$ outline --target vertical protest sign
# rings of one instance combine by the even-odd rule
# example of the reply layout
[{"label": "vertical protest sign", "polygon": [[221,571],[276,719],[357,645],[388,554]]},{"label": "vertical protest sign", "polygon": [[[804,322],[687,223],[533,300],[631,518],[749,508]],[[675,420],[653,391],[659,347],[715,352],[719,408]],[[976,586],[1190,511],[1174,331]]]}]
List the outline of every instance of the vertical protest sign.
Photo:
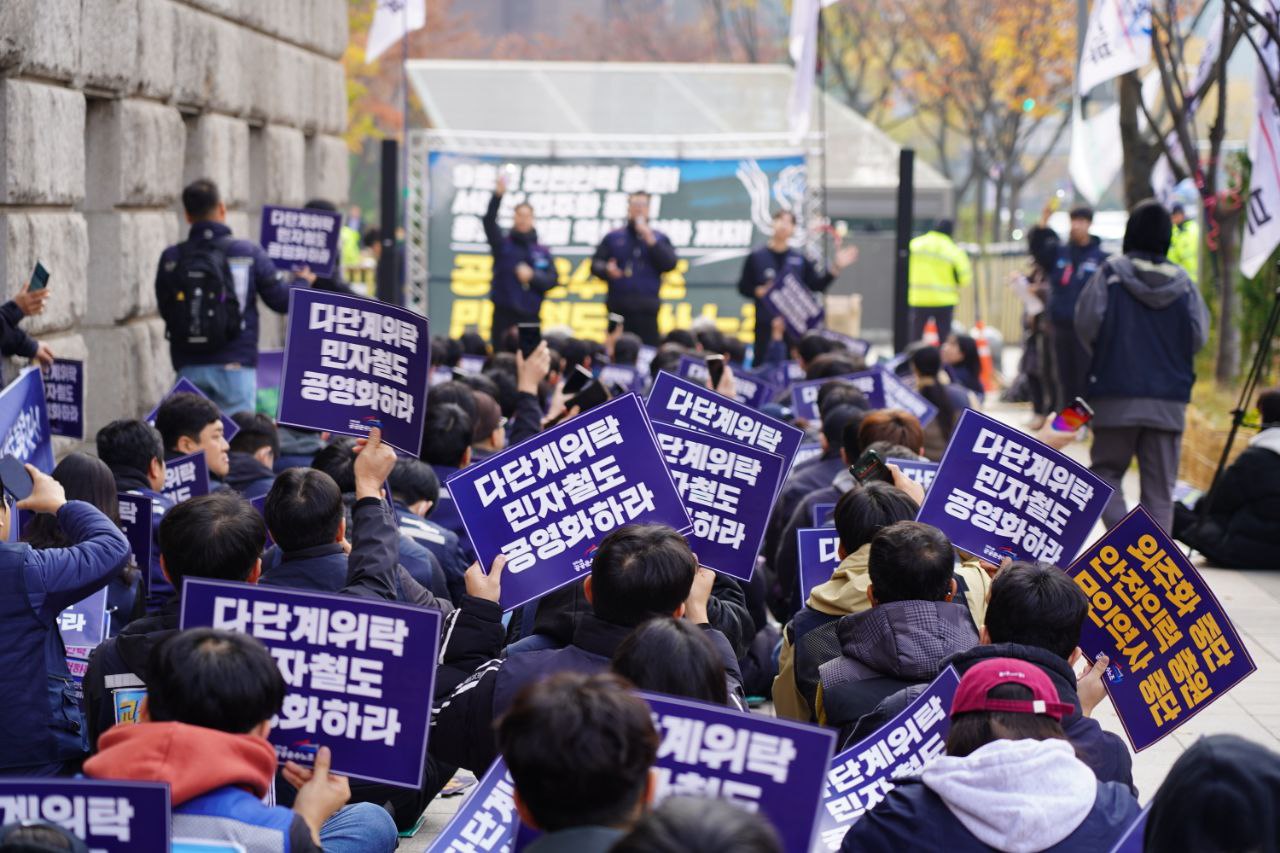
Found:
[{"label": "vertical protest sign", "polygon": [[84,440],[84,365],[83,361],[56,358],[50,367],[42,369],[47,414],[49,422],[50,434],[80,440]]},{"label": "vertical protest sign", "polygon": [[610,364],[604,366],[597,377],[599,381],[607,386],[612,385],[620,386],[626,392],[641,393],[645,382],[645,376],[635,366]]},{"label": "vertical protest sign", "polygon": [[831,522],[836,504],[833,502],[818,502],[811,505],[811,522],[813,527],[821,528]]},{"label": "vertical protest sign", "polygon": [[498,756],[448,823],[427,849],[427,853],[474,853],[479,850],[493,853],[512,853],[514,840],[519,821],[514,801],[514,788],[511,776],[502,758]]},{"label": "vertical protest sign", "polygon": [[[208,395],[185,377],[180,377],[151,412],[143,419],[154,427],[159,409],[165,400],[177,393],[192,393],[208,399]],[[219,413],[224,429],[224,438],[229,441],[236,435],[239,429],[235,422],[225,413]]]},{"label": "vertical protest sign", "polygon": [[810,591],[815,587],[829,581],[841,562],[838,551],[841,540],[834,528],[803,528],[797,531],[798,567],[798,575],[800,586],[800,602],[807,602]]},{"label": "vertical protest sign", "polygon": [[850,825],[881,801],[895,787],[894,780],[904,775],[917,774],[931,761],[945,752],[945,740],[950,728],[949,712],[960,678],[954,667],[948,666],[920,695],[891,720],[864,739],[843,751],[833,759],[827,772],[815,851],[838,851]]},{"label": "vertical protest sign", "polygon": [[269,206],[263,206],[260,235],[260,244],[278,269],[293,270],[306,266],[319,278],[332,278],[338,259],[338,247],[342,215],[334,211]]},{"label": "vertical protest sign", "polygon": [[1111,849],[1110,853],[1144,853],[1144,842],[1145,828],[1151,807],[1150,802],[1131,826],[1127,829],[1119,841]]},{"label": "vertical protest sign", "polygon": [[210,488],[207,462],[203,450],[167,461],[165,467],[165,482],[162,493],[176,504],[181,503],[191,498],[207,494]]},{"label": "vertical protest sign", "polygon": [[852,337],[828,328],[823,328],[817,331],[821,337],[839,344],[852,354],[860,358],[865,359],[871,349],[871,343],[864,339]]},{"label": "vertical protest sign", "polygon": [[807,332],[823,325],[826,313],[813,294],[793,272],[786,272],[778,278],[765,294],[764,299],[776,314],[782,317],[789,333],[795,337],[801,337]]},{"label": "vertical protest sign", "polygon": [[256,388],[255,407],[257,411],[265,414],[274,415],[278,410],[283,367],[283,350],[259,351],[256,375]]},{"label": "vertical protest sign", "polygon": [[281,762],[293,760],[310,765],[318,746],[330,746],[335,772],[372,781],[412,788],[421,786],[435,673],[441,618],[437,611],[386,601],[188,577],[182,585],[180,627],[207,626],[251,635],[261,640],[275,658],[288,688],[282,709],[268,735]]},{"label": "vertical protest sign", "polygon": [[923,459],[917,460],[912,460],[897,458],[887,458],[884,462],[894,464],[910,479],[920,485],[927,495],[936,476],[940,464]]},{"label": "vertical protest sign", "polygon": [[1135,752],[1143,750],[1178,728],[1257,669],[1248,650],[1203,577],[1143,508],[1138,507],[1084,552],[1066,571],[1089,599],[1090,609],[1081,634],[1080,647],[1090,658],[1104,652],[1111,660],[1104,683]]},{"label": "vertical protest sign", "polygon": [[103,587],[93,594],[63,610],[59,615],[58,625],[67,656],[87,661],[90,654],[105,638],[107,630],[107,588]]},{"label": "vertical protest sign", "polygon": [[[250,499],[249,502],[259,514],[264,516],[265,523],[265,506],[267,495],[261,495]],[[264,545],[264,552],[274,546],[274,541],[268,528]]]},{"label": "vertical protest sign", "polygon": [[835,731],[674,697],[641,694],[651,709],[661,741],[655,763],[655,802],[670,796],[715,797],[759,814],[773,825],[788,853],[807,853],[814,838],[824,776],[835,748]]},{"label": "vertical protest sign", "polygon": [[1072,560],[1082,549],[1114,490],[1083,466],[1013,427],[972,410],[963,412],[934,478],[916,519],[942,529],[954,546],[997,565],[1004,558],[1060,564]]},{"label": "vertical protest sign", "polygon": [[74,779],[16,778],[0,780],[0,825],[43,822],[58,825],[86,844],[90,850],[106,853],[170,853],[170,790],[167,783]]},{"label": "vertical protest sign", "polygon": [[791,400],[793,417],[816,423],[821,420],[818,404],[818,392],[823,385],[832,382],[843,382],[854,386],[865,396],[872,408],[884,408],[883,379],[882,372],[878,370],[869,370],[855,373],[820,379],[799,382],[791,384]]},{"label": "vertical protest sign", "polygon": [[661,423],[653,423],[653,428],[667,466],[694,527],[687,538],[701,565],[743,581],[750,581],[772,507],[784,473],[782,456],[709,434]]},{"label": "vertical protest sign", "polygon": [[472,354],[464,354],[460,358],[456,369],[469,374],[478,374],[482,373],[488,356]]},{"label": "vertical protest sign", "polygon": [[658,374],[645,406],[648,416],[654,421],[717,435],[781,456],[784,460],[786,470],[790,470],[797,450],[803,437],[802,431],[689,381],[663,371]]},{"label": "vertical protest sign", "polygon": [[118,504],[119,524],[130,545],[132,561],[140,571],[142,581],[140,593],[144,598],[149,591],[150,581],[150,568],[154,538],[152,529],[153,519],[151,498],[145,496],[125,493],[117,494]]},{"label": "vertical protest sign", "polygon": [[[758,408],[772,401],[779,391],[775,385],[746,371],[734,371],[735,400],[752,408]],[[683,355],[677,366],[677,375],[704,387],[709,382],[709,373],[704,358],[697,356]]]},{"label": "vertical protest sign", "polygon": [[429,375],[429,330],[427,318],[408,310],[374,300],[323,291],[294,288],[291,292],[278,418],[281,424],[363,437],[375,426],[381,426],[384,441],[406,454],[417,456],[420,451]]},{"label": "vertical protest sign", "polygon": [[500,553],[508,557],[502,584],[502,607],[507,610],[582,578],[590,567],[590,554],[608,532],[631,522],[658,522],[683,532],[692,524],[663,458],[647,416],[635,395],[628,394],[614,399],[451,476],[446,484],[482,566],[487,568]]},{"label": "vertical protest sign", "polygon": [[805,463],[820,458],[823,454],[822,445],[816,442],[803,442],[798,448],[792,463],[791,468],[793,470]]},{"label": "vertical protest sign", "polygon": [[910,387],[893,372],[882,368],[881,386],[883,395],[882,406],[886,408],[893,408],[905,410],[915,416],[923,426],[927,426],[938,414],[939,409]]},{"label": "vertical protest sign", "polygon": [[[32,366],[21,371],[16,379],[0,392],[0,456],[12,456],[25,463],[31,464],[44,473],[51,472],[54,465],[51,436],[43,386],[39,368]],[[13,525],[13,532],[17,533],[17,525]]]}]

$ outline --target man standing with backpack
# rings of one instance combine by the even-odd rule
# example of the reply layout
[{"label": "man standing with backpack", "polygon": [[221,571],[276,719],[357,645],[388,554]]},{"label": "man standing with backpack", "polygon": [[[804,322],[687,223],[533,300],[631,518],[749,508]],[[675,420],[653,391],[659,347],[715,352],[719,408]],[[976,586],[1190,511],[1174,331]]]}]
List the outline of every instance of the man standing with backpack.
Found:
[{"label": "man standing with backpack", "polygon": [[[177,373],[191,381],[212,399],[224,413],[255,410],[258,327],[257,295],[276,313],[288,312],[289,275],[277,269],[264,250],[252,241],[234,238],[225,222],[227,209],[214,182],[200,178],[183,189],[182,200],[190,230],[188,240],[166,249],[161,257],[156,282],[157,303],[166,326],[172,362]],[[296,276],[310,284],[316,277],[305,269]]]}]

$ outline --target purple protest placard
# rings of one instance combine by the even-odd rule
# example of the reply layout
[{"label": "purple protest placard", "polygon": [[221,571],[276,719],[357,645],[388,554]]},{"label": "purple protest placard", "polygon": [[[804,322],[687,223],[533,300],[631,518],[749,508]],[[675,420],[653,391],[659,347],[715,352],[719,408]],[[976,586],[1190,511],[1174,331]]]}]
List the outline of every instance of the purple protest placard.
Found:
[{"label": "purple protest placard", "polygon": [[642,374],[648,375],[650,371],[650,366],[657,353],[657,348],[650,345],[641,345],[637,357],[636,366]]},{"label": "purple protest placard", "polygon": [[279,389],[282,381],[284,350],[279,350],[259,351],[256,372],[256,388],[261,389]]},{"label": "purple protest placard", "polygon": [[323,291],[295,289],[291,291],[278,423],[362,437],[380,425],[384,441],[407,454],[417,457],[422,445],[422,427],[428,387],[430,337],[427,318],[408,310],[374,300]]},{"label": "purple protest placard", "polygon": [[715,797],[759,814],[775,827],[788,853],[808,853],[814,835],[824,776],[834,750],[836,735],[835,731],[684,699],[641,693],[650,706],[661,741],[655,764],[655,802],[670,796]]},{"label": "purple protest placard", "polygon": [[811,510],[811,522],[814,527],[820,528],[825,526],[832,518],[836,504],[832,502],[820,502],[812,505]]},{"label": "purple protest placard", "polygon": [[1140,506],[1085,551],[1066,571],[1090,600],[1089,616],[1081,633],[1080,648],[1091,658],[1105,652],[1111,660],[1104,683],[1135,752],[1143,750],[1182,725],[1257,669],[1248,650],[1207,583],[1168,536]]},{"label": "purple protest placard", "polygon": [[1082,465],[1018,430],[973,410],[965,410],[957,424],[934,480],[916,519],[940,528],[956,547],[996,564],[1005,558],[1063,565],[1081,551],[1114,490]]},{"label": "purple protest placard", "polygon": [[796,452],[803,437],[802,431],[689,381],[663,371],[658,376],[646,402],[646,410],[651,420],[722,436],[780,456],[784,459],[786,470],[790,470]]},{"label": "purple protest placard", "polygon": [[[32,366],[22,370],[16,379],[0,391],[0,456],[7,455],[34,466],[45,473],[50,473],[54,466],[52,444],[44,390],[38,367]],[[11,525],[11,537],[18,533],[17,525]]]},{"label": "purple protest placard", "polygon": [[1143,853],[1145,828],[1151,807],[1149,802],[1131,826],[1127,829],[1122,837],[1111,850],[1110,853]]},{"label": "purple protest placard", "polygon": [[511,853],[515,834],[520,823],[514,803],[514,788],[511,776],[502,758],[498,756],[448,823],[427,849],[427,853],[475,853],[480,850],[495,853]]},{"label": "purple protest placard", "polygon": [[[736,371],[734,375],[735,399],[739,402],[756,410],[770,401],[779,393],[779,389],[774,385],[745,371]],[[709,373],[703,357],[686,355],[681,357],[676,370],[679,376],[704,387],[709,380]]]},{"label": "purple protest placard", "polygon": [[819,458],[824,454],[821,445],[816,442],[804,442],[798,448],[791,466],[793,470],[804,463]]},{"label": "purple protest placard", "polygon": [[784,470],[784,460],[778,455],[714,435],[661,423],[653,425],[664,459],[692,521],[693,529],[687,538],[700,564],[743,581],[750,581]]},{"label": "purple protest placard", "polygon": [[460,357],[457,367],[457,369],[465,373],[474,374],[481,374],[488,357],[481,355],[465,354]]},{"label": "purple protest placard", "polygon": [[103,588],[63,610],[58,616],[58,627],[68,656],[87,660],[92,650],[102,643],[107,633],[107,588]]},{"label": "purple protest placard", "polygon": [[[180,377],[153,410],[146,416],[145,421],[154,426],[158,410],[165,400],[177,393],[192,393],[208,399],[207,395],[193,383],[185,377]],[[232,419],[224,413],[219,413],[224,429],[224,438],[228,441],[237,434],[239,428]]]},{"label": "purple protest placard", "polygon": [[802,528],[797,531],[797,540],[800,593],[800,602],[806,602],[812,589],[831,580],[833,573],[841,562],[838,552],[840,541],[839,535],[834,528],[819,527],[817,528]]},{"label": "purple protest placard", "polygon": [[924,460],[910,460],[898,458],[887,458],[884,462],[897,465],[904,475],[921,486],[927,495],[936,476],[940,464]]},{"label": "purple protest placard", "polygon": [[[265,522],[265,502],[268,495],[261,495],[261,496],[250,498],[249,502],[260,515],[264,515]],[[275,544],[268,529],[267,531],[264,547],[264,552],[272,547]]]},{"label": "purple protest placard", "polygon": [[451,476],[446,484],[482,565],[488,567],[500,553],[508,556],[502,584],[502,606],[508,610],[583,577],[590,567],[590,555],[605,534],[629,522],[657,522],[684,532],[692,523],[663,460],[653,431],[636,395],[629,394],[614,399]]},{"label": "purple protest placard", "polygon": [[0,778],[0,825],[45,822],[60,826],[87,844],[90,850],[108,853],[169,853],[171,825],[169,787],[167,783],[115,781],[86,779]]},{"label": "purple protest placard", "polygon": [[198,452],[166,461],[165,482],[162,493],[176,504],[209,493],[209,478],[206,458],[203,450]]},{"label": "purple protest placard", "polygon": [[764,299],[778,316],[782,317],[790,334],[795,337],[801,337],[807,332],[823,325],[826,313],[813,294],[793,272],[787,272],[778,278],[765,294]]},{"label": "purple protest placard", "polygon": [[306,266],[318,277],[331,278],[338,261],[338,245],[342,219],[341,214],[333,211],[291,208],[267,205],[263,207],[259,242],[278,269],[291,270]]},{"label": "purple protest placard", "polygon": [[676,374],[680,377],[705,386],[709,379],[709,373],[704,357],[696,355],[682,355],[677,365]]},{"label": "purple protest placard", "polygon": [[806,380],[805,371],[796,361],[783,361],[785,362],[765,364],[758,367],[755,372],[760,378],[781,389],[789,388],[792,384]]},{"label": "purple protest placard", "polygon": [[844,382],[852,385],[864,394],[872,408],[884,408],[884,398],[881,372],[877,370],[869,370],[856,373],[821,379],[793,383],[791,387],[792,415],[797,419],[816,423],[820,421],[821,417],[818,407],[818,393],[821,387],[830,382]]},{"label": "purple protest placard", "polygon": [[629,365],[615,365],[611,364],[603,366],[598,376],[599,381],[606,385],[618,385],[626,392],[642,393],[647,375],[640,372],[637,367]]},{"label": "purple protest placard", "polygon": [[141,573],[142,589],[141,593],[144,597],[149,590],[151,557],[153,538],[152,524],[153,520],[151,499],[145,496],[123,493],[117,494],[118,502],[119,525],[130,545],[131,551],[131,560]]},{"label": "purple protest placard", "polygon": [[262,640],[275,658],[288,687],[283,706],[269,735],[281,762],[292,760],[310,764],[319,745],[332,748],[334,772],[393,785],[415,788],[421,786],[435,673],[433,666],[421,664],[436,660],[442,618],[437,611],[386,601],[189,577],[182,585],[181,627],[206,626],[249,634]]},{"label": "purple protest placard", "polygon": [[869,341],[843,334],[828,328],[823,328],[817,331],[822,338],[836,342],[853,354],[865,359],[872,345]]},{"label": "purple protest placard", "polygon": [[55,359],[51,366],[42,369],[47,414],[51,434],[80,440],[84,440],[84,362],[76,360]]},{"label": "purple protest placard", "polygon": [[883,396],[882,404],[884,408],[902,409],[916,416],[922,426],[927,426],[937,415],[938,411],[936,407],[910,387],[893,372],[882,369],[881,385]]},{"label": "purple protest placard", "polygon": [[945,740],[950,728],[950,708],[960,680],[954,667],[948,666],[921,694],[895,717],[868,737],[840,753],[832,761],[827,773],[820,815],[819,836],[813,850],[838,851],[848,828],[896,787],[893,780],[905,775],[918,774],[931,760],[945,753]]}]

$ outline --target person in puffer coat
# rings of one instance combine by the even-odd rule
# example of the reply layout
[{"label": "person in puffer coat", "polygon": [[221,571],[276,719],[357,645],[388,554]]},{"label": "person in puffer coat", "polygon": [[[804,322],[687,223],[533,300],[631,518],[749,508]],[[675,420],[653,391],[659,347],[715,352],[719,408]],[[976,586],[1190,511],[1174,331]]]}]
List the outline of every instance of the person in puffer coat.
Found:
[{"label": "person in puffer coat", "polygon": [[915,521],[901,521],[882,529],[871,542],[867,596],[872,609],[841,618],[837,630],[842,655],[820,666],[815,708],[819,724],[841,729],[842,740],[863,715],[874,710],[884,698],[914,684],[931,682],[938,674],[943,660],[978,643],[977,631],[967,605],[952,600],[958,588],[953,575],[954,557],[951,544],[941,530]]},{"label": "person in puffer coat", "polygon": [[909,850],[961,852],[995,850],[1004,853],[1058,853],[1111,850],[1140,814],[1139,804],[1126,786],[1116,782],[1101,782],[1077,756],[1060,723],[1074,706],[1061,701],[1049,677],[1035,665],[1012,658],[991,658],[971,667],[962,678],[953,701],[945,754],[926,765],[918,776],[899,777],[892,791],[851,826],[841,845],[842,853]]}]

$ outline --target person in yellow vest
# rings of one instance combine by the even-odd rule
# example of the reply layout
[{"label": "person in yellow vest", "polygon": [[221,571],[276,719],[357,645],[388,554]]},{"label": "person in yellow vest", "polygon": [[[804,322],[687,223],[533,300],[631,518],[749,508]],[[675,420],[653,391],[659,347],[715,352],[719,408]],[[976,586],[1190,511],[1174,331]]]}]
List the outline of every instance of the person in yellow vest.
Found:
[{"label": "person in yellow vest", "polygon": [[1198,283],[1200,234],[1198,221],[1187,218],[1183,205],[1175,202],[1170,211],[1173,227],[1172,239],[1168,255],[1168,259],[1185,270],[1193,283]]},{"label": "person in yellow vest", "polygon": [[941,218],[930,231],[910,241],[908,296],[911,340],[920,340],[927,321],[932,317],[936,322],[941,336],[945,338],[950,330],[955,306],[959,302],[959,289],[972,283],[972,268],[967,253],[956,244],[952,237],[953,222]]}]

